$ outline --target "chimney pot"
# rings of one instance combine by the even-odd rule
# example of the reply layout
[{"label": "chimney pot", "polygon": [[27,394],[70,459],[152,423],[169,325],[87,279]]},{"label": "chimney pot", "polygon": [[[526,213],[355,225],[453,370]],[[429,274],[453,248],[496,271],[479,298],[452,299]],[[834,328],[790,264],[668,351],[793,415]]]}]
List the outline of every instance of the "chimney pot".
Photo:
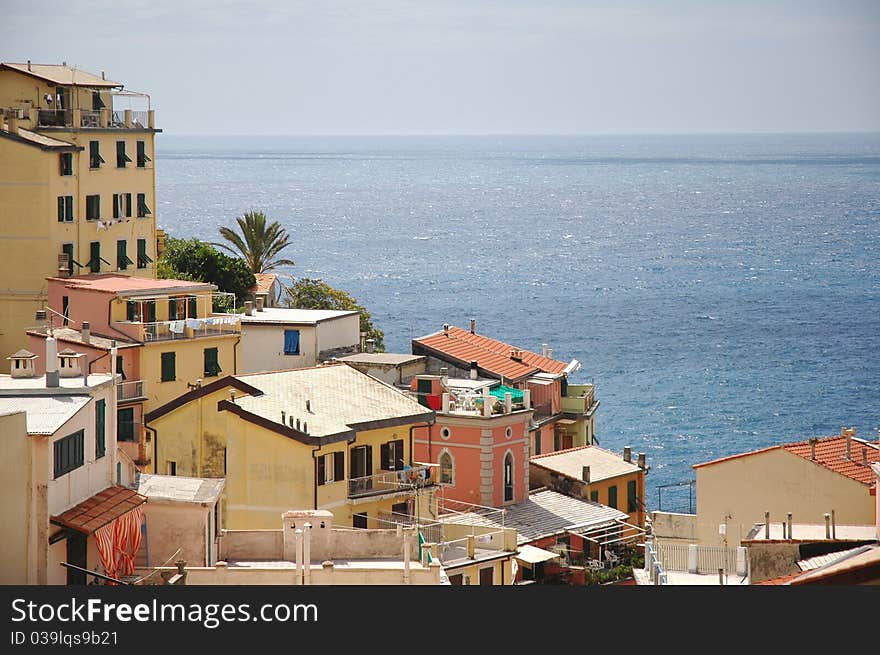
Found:
[{"label": "chimney pot", "polygon": [[630,463],[631,463],[632,459],[631,452],[631,447],[629,446],[625,446],[623,450],[623,458],[625,462]]},{"label": "chimney pot", "polygon": [[444,334],[448,335],[449,329],[449,324],[445,324],[447,323],[443,324],[443,330]]},{"label": "chimney pot", "polygon": [[365,343],[366,347],[366,352],[369,353],[373,353],[375,348],[375,339],[369,338],[371,339],[366,339]]},{"label": "chimney pot", "polygon": [[302,430],[305,434],[308,434],[308,431],[307,422],[304,421],[303,423]]},{"label": "chimney pot", "polygon": [[862,447],[862,462],[864,466],[868,466],[868,457],[867,448]]},{"label": "chimney pot", "polygon": [[31,64],[31,60],[27,60],[27,65],[28,71],[32,71]]},{"label": "chimney pot", "polygon": [[470,319],[470,332],[471,334],[475,334],[475,319],[471,318],[473,319]]},{"label": "chimney pot", "polygon": [[[295,422],[296,428],[299,431],[301,431],[301,423],[299,418],[297,418]],[[293,420],[291,416],[291,421]]]},{"label": "chimney pot", "polygon": [[545,358],[547,356],[547,352],[548,344],[544,343],[542,345],[542,354]]},{"label": "chimney pot", "polygon": [[285,410],[281,410],[281,422],[282,424],[286,424],[286,414]]},{"label": "chimney pot", "polygon": [[589,484],[590,482],[590,466],[583,466],[582,469],[582,479],[585,483]]},{"label": "chimney pot", "polygon": [[307,412],[311,412],[310,401],[309,399],[306,399],[305,404],[306,410]]},{"label": "chimney pot", "polygon": [[809,440],[810,446],[810,452],[811,460],[815,460],[816,458],[816,450],[815,452],[817,440],[815,437]]},{"label": "chimney pot", "polygon": [[90,344],[90,322],[84,321],[81,326],[81,339],[83,344]]},{"label": "chimney pot", "polygon": [[474,380],[477,379],[477,375],[478,367],[477,361],[471,361],[470,364],[470,379]]},{"label": "chimney pot", "polygon": [[252,316],[253,312],[253,302],[249,300],[244,302],[244,314],[247,316]]},{"label": "chimney pot", "polygon": [[234,403],[235,401],[235,391],[234,389],[230,389],[230,401]]},{"label": "chimney pot", "polygon": [[646,454],[642,452],[641,452],[639,453],[638,454],[638,464],[639,468],[644,469],[642,470],[646,469]]},{"label": "chimney pot", "polygon": [[261,312],[265,311],[264,310],[264,297],[262,296],[257,296],[256,301],[256,311]]},{"label": "chimney pot", "polygon": [[846,455],[846,459],[849,460],[851,459],[851,439],[852,435],[850,430],[843,428],[843,433],[844,431],[846,442],[845,440]]}]

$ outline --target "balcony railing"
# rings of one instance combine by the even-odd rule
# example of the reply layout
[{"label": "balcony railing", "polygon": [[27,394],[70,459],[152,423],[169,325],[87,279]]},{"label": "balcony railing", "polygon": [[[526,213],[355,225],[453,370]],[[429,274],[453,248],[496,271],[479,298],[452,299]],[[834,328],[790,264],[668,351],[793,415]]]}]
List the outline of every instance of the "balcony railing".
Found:
[{"label": "balcony railing", "polygon": [[569,385],[567,391],[567,395],[562,398],[562,410],[565,412],[582,413],[586,413],[590,411],[594,404],[594,385],[590,384],[582,385]]},{"label": "balcony railing", "polygon": [[136,380],[134,381],[128,381],[117,384],[117,402],[133,401],[146,399],[145,389],[146,385],[146,380]]},{"label": "balcony railing", "polygon": [[147,342],[186,339],[202,337],[227,335],[240,333],[240,314],[218,314],[207,318],[183,319],[168,321],[146,322],[114,322],[114,326],[138,341]]},{"label": "balcony railing", "polygon": [[421,466],[415,466],[404,470],[384,472],[368,476],[353,478],[349,480],[348,498],[355,498],[401,492],[409,492],[416,489],[434,485],[435,481],[431,474],[431,467]]},{"label": "balcony railing", "polygon": [[70,126],[71,122],[71,110],[40,109],[37,116],[38,126],[47,127],[61,127]]}]

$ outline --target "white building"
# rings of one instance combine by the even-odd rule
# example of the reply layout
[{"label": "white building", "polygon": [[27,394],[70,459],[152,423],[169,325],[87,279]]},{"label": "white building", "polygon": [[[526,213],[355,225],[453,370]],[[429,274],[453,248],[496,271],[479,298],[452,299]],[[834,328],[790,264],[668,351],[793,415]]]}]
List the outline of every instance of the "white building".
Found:
[{"label": "white building", "polygon": [[241,339],[236,349],[236,372],[241,373],[250,373],[310,367],[332,358],[357,352],[361,349],[360,314],[356,311],[315,310],[288,308],[274,308],[252,309],[250,303],[246,303],[245,313],[241,316]]}]

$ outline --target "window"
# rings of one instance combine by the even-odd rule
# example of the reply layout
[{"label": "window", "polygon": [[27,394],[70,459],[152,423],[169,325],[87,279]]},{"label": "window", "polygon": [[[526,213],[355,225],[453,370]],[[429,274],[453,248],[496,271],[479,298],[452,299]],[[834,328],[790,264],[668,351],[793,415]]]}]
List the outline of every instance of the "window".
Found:
[{"label": "window", "polygon": [[100,242],[90,242],[90,258],[87,264],[91,272],[95,273],[100,272],[100,264],[102,260],[100,254]]},{"label": "window", "polygon": [[143,321],[149,323],[156,322],[156,300],[144,300],[146,301],[141,301],[143,310]]},{"label": "window", "polygon": [[448,427],[443,427],[440,431],[440,437],[445,440],[448,440],[451,436],[451,429]]},{"label": "window", "polygon": [[627,512],[635,512],[638,508],[637,489],[636,480],[627,481]]},{"label": "window", "polygon": [[444,451],[440,456],[439,460],[440,478],[440,483],[443,484],[454,485],[454,467],[452,455],[448,451]]},{"label": "window", "polygon": [[100,92],[94,90],[92,97],[93,111],[98,111],[106,106],[102,99],[101,100]]},{"label": "window", "polygon": [[590,491],[590,501],[598,503],[599,501],[599,491],[597,490],[593,490],[595,491]]},{"label": "window", "polygon": [[117,441],[133,442],[137,441],[135,432],[134,413],[134,409],[130,407],[117,410]]},{"label": "window", "polygon": [[176,381],[176,352],[165,352],[161,354],[161,382],[170,381]]},{"label": "window", "polygon": [[351,449],[350,454],[350,478],[361,478],[372,474],[372,446],[359,446]]},{"label": "window", "polygon": [[344,452],[336,452],[319,456],[316,460],[316,476],[317,484],[321,485],[344,480]]},{"label": "window", "polygon": [[608,488],[608,506],[612,508],[617,508],[617,485],[613,485]]},{"label": "window", "polygon": [[365,512],[361,513],[353,514],[353,527],[356,528],[366,529],[368,526],[368,514]]},{"label": "window", "polygon": [[166,463],[166,474],[172,476],[176,476],[177,472],[177,462],[169,459]]},{"label": "window", "polygon": [[126,308],[126,320],[132,322],[140,322],[139,303],[135,301],[127,301]]},{"label": "window", "polygon": [[60,153],[60,176],[69,176],[73,174],[73,167],[72,162],[73,158],[73,154],[68,152]]},{"label": "window", "polygon": [[150,157],[146,153],[145,146],[145,142],[140,139],[137,143],[137,167],[143,168],[146,167],[146,163],[151,161]]},{"label": "window", "polygon": [[79,265],[74,259],[74,246],[72,243],[62,244],[62,253],[67,256],[67,260],[68,274],[73,275],[74,270],[73,268],[74,264]]},{"label": "window", "polygon": [[105,163],[99,152],[99,142],[95,140],[90,142],[90,146],[89,150],[90,154],[90,168],[95,169],[99,168],[102,163]]},{"label": "window", "polygon": [[62,296],[62,305],[63,325],[68,327],[69,323],[69,296]]},{"label": "window", "polygon": [[73,196],[59,196],[57,199],[57,218],[58,222],[71,222],[74,220],[73,211]]},{"label": "window", "polygon": [[56,479],[65,474],[76,469],[84,464],[84,429],[60,439],[54,443],[54,478]]},{"label": "window", "polygon": [[453,586],[459,586],[463,585],[463,574],[457,574],[448,576],[449,583]]},{"label": "window", "polygon": [[146,268],[148,263],[154,261],[146,254],[146,239],[140,237],[137,241],[137,266],[139,269]]},{"label": "window", "polygon": [[298,330],[284,330],[284,355],[299,355],[300,331]]},{"label": "window", "polygon": [[514,489],[513,474],[514,462],[512,453],[507,453],[504,459],[504,466],[503,470],[504,482],[504,501],[512,501],[514,497]]},{"label": "window", "polygon": [[116,372],[121,375],[121,378],[123,381],[126,380],[126,375],[124,371],[123,360],[123,355],[117,355],[116,360]]},{"label": "window", "polygon": [[117,168],[125,168],[126,164],[132,160],[127,156],[126,151],[126,146],[125,141],[116,141],[116,146]]},{"label": "window", "polygon": [[539,428],[535,433],[535,438],[534,455],[541,455],[541,431]]},{"label": "window", "polygon": [[120,270],[125,270],[128,266],[133,264],[132,260],[127,255],[127,244],[126,240],[117,240],[117,268]]},{"label": "window", "polygon": [[146,203],[146,193],[137,193],[137,217],[144,217],[150,215],[151,211]]},{"label": "window", "polygon": [[197,307],[197,296],[192,296],[187,299],[187,317],[194,318],[198,316]]},{"label": "window", "polygon": [[131,193],[120,193],[116,194],[113,194],[113,218],[127,217],[131,217],[132,205],[132,197]]},{"label": "window", "polygon": [[96,220],[100,218],[100,195],[86,195],[86,220]]},{"label": "window", "polygon": [[218,356],[218,347],[204,348],[204,377],[211,377],[219,375],[222,371],[219,365]]},{"label": "window", "polygon": [[95,409],[95,458],[98,459],[104,456],[106,451],[106,402],[104,399],[96,400]]},{"label": "window", "polygon": [[381,445],[380,451],[381,461],[381,468],[384,470],[402,470],[405,462],[404,460],[403,439],[391,441]]},{"label": "window", "polygon": [[485,568],[479,570],[479,584],[485,586],[490,586],[494,584],[494,566]]},{"label": "window", "polygon": [[558,432],[554,432],[554,452],[560,450],[560,435]]}]

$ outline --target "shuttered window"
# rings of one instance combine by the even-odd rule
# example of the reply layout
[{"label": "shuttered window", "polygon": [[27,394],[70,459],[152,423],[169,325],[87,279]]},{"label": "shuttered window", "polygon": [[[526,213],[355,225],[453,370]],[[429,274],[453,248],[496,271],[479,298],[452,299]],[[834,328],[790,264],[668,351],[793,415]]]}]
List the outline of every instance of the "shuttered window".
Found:
[{"label": "shuttered window", "polygon": [[83,465],[84,463],[84,430],[78,431],[59,440],[54,443],[54,478],[56,479],[65,474]]},{"label": "shuttered window", "polygon": [[218,347],[213,347],[204,349],[204,376],[208,377],[217,376],[221,371],[218,359]]},{"label": "shuttered window", "polygon": [[147,216],[151,214],[151,210],[146,203],[146,194],[142,193],[137,193],[137,217],[143,217]]},{"label": "shuttered window", "polygon": [[137,441],[135,432],[134,413],[134,408],[123,408],[117,410],[117,440],[129,442]]},{"label": "shuttered window", "polygon": [[95,456],[97,460],[106,454],[106,401],[102,399],[96,401],[95,410]]},{"label": "shuttered window", "polygon": [[126,240],[117,240],[117,268],[120,270],[124,270],[128,268],[128,266],[133,264],[133,262],[127,255],[127,244]]},{"label": "shuttered window", "polygon": [[147,267],[147,264],[153,261],[147,254],[146,249],[146,239],[140,237],[137,241],[137,267],[142,269]]},{"label": "shuttered window", "polygon": [[90,142],[90,168],[95,169],[99,168],[102,163],[105,163],[99,152],[99,142],[95,140]]},{"label": "shuttered window", "polygon": [[151,161],[150,157],[146,155],[145,142],[138,140],[137,143],[137,167],[146,167],[146,163]]},{"label": "shuttered window", "polygon": [[161,354],[161,382],[170,381],[176,381],[176,352],[166,352]]},{"label": "shuttered window", "polygon": [[392,441],[381,445],[380,453],[381,461],[381,468],[384,470],[402,470],[404,465],[403,439]]},{"label": "shuttered window", "polygon": [[638,509],[637,489],[636,480],[627,481],[627,511],[632,512]]},{"label": "shuttered window", "polygon": [[593,490],[595,491],[590,491],[590,500],[594,502],[599,502],[599,491],[597,490]]},{"label": "shuttered window", "polygon": [[333,477],[335,481],[340,481],[344,480],[345,476],[344,469],[344,452],[337,452],[332,454],[334,458],[333,467],[334,472]]},{"label": "shuttered window", "polygon": [[197,297],[194,296],[187,299],[188,309],[187,318],[196,318],[198,314],[197,309]]},{"label": "shuttered window", "polygon": [[88,264],[91,272],[95,273],[100,272],[101,257],[100,254],[100,242],[90,242],[90,258]]},{"label": "shuttered window", "polygon": [[72,167],[73,153],[60,153],[60,176],[69,176],[73,174],[73,165]]},{"label": "shuttered window", "polygon": [[100,218],[100,195],[86,195],[86,220],[96,220]]},{"label": "shuttered window", "polygon": [[117,141],[116,144],[117,168],[124,168],[128,162],[131,162],[131,159],[127,156],[126,151],[126,146],[125,141]]},{"label": "shuttered window", "polygon": [[534,455],[541,455],[541,431],[539,428],[535,433],[535,444]]},{"label": "shuttered window", "polygon": [[74,220],[73,211],[73,196],[59,196],[57,199],[57,218],[58,222],[71,222]]},{"label": "shuttered window", "polygon": [[75,262],[74,257],[74,246],[72,243],[62,244],[62,253],[67,256],[68,275],[73,275]]},{"label": "shuttered window", "polygon": [[613,485],[608,488],[608,506],[617,509],[617,485]]},{"label": "shuttered window", "polygon": [[126,380],[126,375],[124,371],[123,362],[123,355],[117,355],[116,360],[116,372],[120,374],[123,381]]}]

